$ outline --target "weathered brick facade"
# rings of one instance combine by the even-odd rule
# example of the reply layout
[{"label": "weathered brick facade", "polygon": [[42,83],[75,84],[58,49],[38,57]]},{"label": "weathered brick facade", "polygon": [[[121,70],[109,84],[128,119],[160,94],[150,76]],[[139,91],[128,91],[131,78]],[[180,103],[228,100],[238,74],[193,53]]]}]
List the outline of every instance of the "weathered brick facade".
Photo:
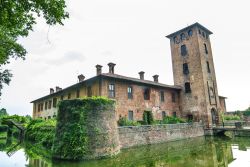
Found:
[{"label": "weathered brick facade", "polygon": [[[33,109],[33,118],[41,117],[46,119],[55,116],[57,112],[56,107],[49,108],[44,105],[55,98],[57,103],[63,99],[69,99],[80,98],[88,96],[105,96],[116,100],[116,116],[117,120],[121,117],[125,117],[136,120],[142,120],[143,111],[152,111],[155,120],[161,120],[164,115],[176,115],[188,119],[192,119],[195,121],[204,121],[210,127],[214,124],[219,122],[219,111],[226,111],[225,103],[225,99],[220,98],[219,99],[216,78],[209,35],[213,33],[198,23],[194,24],[167,36],[170,40],[172,58],[174,81],[174,86],[166,85],[158,82],[158,75],[153,75],[154,81],[144,80],[144,72],[139,72],[140,76],[138,79],[115,74],[115,63],[109,63],[109,73],[102,73],[102,65],[96,65],[97,76],[84,80],[84,76],[78,76],[80,82],[62,90],[59,90],[51,94],[36,100],[32,102],[34,106]],[[41,110],[41,105],[43,106]]]}]

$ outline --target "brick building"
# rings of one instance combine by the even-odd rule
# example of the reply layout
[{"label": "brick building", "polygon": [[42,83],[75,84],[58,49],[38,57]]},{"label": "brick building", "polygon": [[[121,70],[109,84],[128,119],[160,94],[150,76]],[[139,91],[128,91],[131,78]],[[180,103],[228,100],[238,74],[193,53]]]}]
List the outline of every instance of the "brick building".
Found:
[{"label": "brick building", "polygon": [[115,71],[115,63],[109,63],[109,73],[102,73],[102,65],[96,65],[96,76],[86,80],[82,74],[78,76],[79,82],[64,89],[57,87],[55,91],[51,87],[50,94],[33,101],[33,118],[42,118],[49,119],[56,116],[57,112],[57,105],[58,101],[66,99],[82,98],[88,96],[105,96],[116,100],[116,113],[117,120],[121,117],[126,117],[132,120],[142,120],[142,116],[145,111],[152,111],[153,115],[156,120],[161,120],[165,115],[177,116],[196,121],[205,121],[209,127],[219,122],[219,113],[226,111],[225,97],[219,96],[217,86],[211,46],[209,36],[213,33],[198,23],[192,25],[171,34],[166,37],[170,39],[172,61],[173,67],[174,85],[168,85],[158,82],[158,75],[153,75],[153,81],[145,80],[143,71],[139,72],[139,78],[133,78],[116,74]]}]

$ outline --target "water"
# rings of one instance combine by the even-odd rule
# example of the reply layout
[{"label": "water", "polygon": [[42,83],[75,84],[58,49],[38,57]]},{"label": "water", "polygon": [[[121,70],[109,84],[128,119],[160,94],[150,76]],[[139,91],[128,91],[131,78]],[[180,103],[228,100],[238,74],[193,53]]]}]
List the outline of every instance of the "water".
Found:
[{"label": "water", "polygon": [[52,161],[50,157],[50,151],[39,148],[29,143],[23,143],[20,145],[14,140],[6,142],[5,140],[0,140],[0,167],[23,167],[27,166],[32,167],[95,167],[250,167],[250,138],[236,138],[232,139],[224,138],[210,138],[200,137],[198,138],[153,145],[134,148],[122,150],[120,154],[114,158],[91,161],[72,162],[66,161]]}]

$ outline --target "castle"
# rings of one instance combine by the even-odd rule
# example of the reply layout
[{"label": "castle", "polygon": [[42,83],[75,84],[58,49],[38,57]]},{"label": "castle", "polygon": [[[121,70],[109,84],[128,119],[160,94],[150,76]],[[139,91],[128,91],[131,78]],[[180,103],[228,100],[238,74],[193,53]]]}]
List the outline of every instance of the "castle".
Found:
[{"label": "castle", "polygon": [[109,73],[102,73],[102,65],[96,65],[96,76],[85,80],[83,75],[78,76],[79,82],[64,89],[57,87],[55,89],[50,88],[50,94],[33,101],[33,118],[40,118],[49,119],[57,116],[57,105],[58,101],[66,99],[71,99],[94,96],[104,96],[116,100],[116,117],[117,121],[121,117],[126,117],[130,120],[142,120],[143,112],[152,111],[154,119],[160,120],[167,116],[176,116],[197,122],[203,121],[209,128],[220,122],[220,113],[226,111],[225,97],[219,96],[217,86],[215,70],[213,60],[211,45],[209,36],[213,33],[199,23],[195,23],[171,34],[167,36],[170,40],[174,81],[174,85],[169,85],[158,82],[158,75],[153,75],[153,81],[145,80],[143,71],[139,72],[139,78],[135,78],[119,75],[115,73],[115,63],[109,63]]}]

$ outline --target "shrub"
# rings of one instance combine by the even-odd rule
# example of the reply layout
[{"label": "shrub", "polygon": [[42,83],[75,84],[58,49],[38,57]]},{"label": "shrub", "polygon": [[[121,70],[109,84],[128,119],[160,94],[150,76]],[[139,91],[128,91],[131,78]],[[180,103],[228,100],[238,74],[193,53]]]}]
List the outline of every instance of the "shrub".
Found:
[{"label": "shrub", "polygon": [[250,109],[248,109],[242,113],[244,114],[242,115],[246,116],[250,116]]},{"label": "shrub", "polygon": [[8,126],[6,125],[0,125],[0,132],[6,132],[8,130]]},{"label": "shrub", "polygon": [[150,125],[154,123],[154,121],[152,111],[144,111],[143,116],[143,124]]},{"label": "shrub", "polygon": [[163,125],[164,124],[173,124],[180,123],[184,123],[186,122],[182,119],[177,117],[167,116],[162,120]]},{"label": "shrub", "polygon": [[224,120],[228,120],[226,121],[233,120],[241,120],[241,118],[237,115],[225,115],[224,118]]},{"label": "shrub", "polygon": [[36,120],[32,120],[27,126],[25,136],[27,140],[34,142],[38,144],[40,144],[48,148],[51,148],[53,143],[54,137],[55,132],[56,120],[52,119],[45,121],[41,119],[34,119]]},{"label": "shrub", "polygon": [[126,119],[128,118],[122,117],[118,120],[118,125],[121,126],[137,126],[141,125],[139,122],[131,120]]}]

